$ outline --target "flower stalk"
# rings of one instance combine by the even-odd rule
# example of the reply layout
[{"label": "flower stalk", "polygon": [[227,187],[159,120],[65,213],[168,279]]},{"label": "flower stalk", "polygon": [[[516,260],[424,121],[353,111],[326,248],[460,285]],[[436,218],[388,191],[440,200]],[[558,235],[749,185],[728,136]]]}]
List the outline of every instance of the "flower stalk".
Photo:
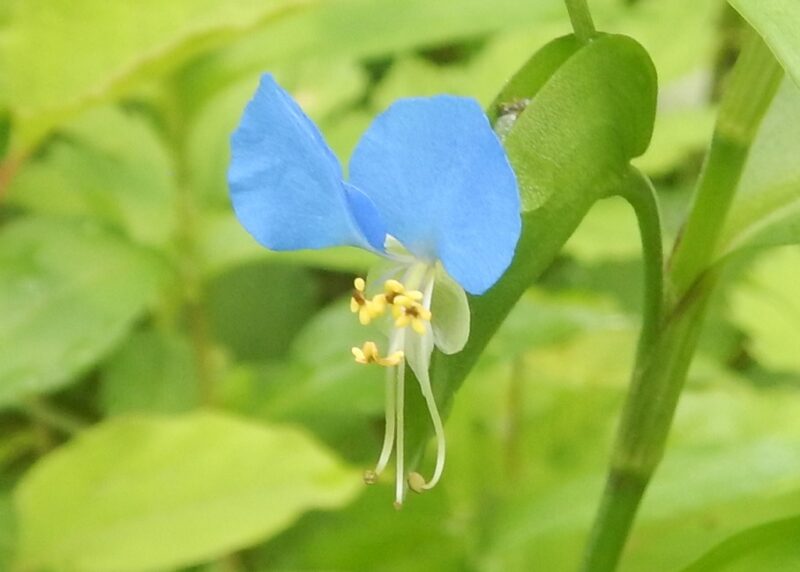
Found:
[{"label": "flower stalk", "polygon": [[565,0],[566,6],[575,36],[583,43],[589,42],[596,32],[592,18],[586,0]]}]

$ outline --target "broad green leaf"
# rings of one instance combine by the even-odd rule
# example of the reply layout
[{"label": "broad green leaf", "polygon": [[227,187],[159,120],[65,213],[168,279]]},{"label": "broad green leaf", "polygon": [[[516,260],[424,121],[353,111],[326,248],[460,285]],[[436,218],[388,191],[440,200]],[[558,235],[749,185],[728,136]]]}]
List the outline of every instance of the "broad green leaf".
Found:
[{"label": "broad green leaf", "polygon": [[[554,70],[552,58],[543,58],[544,74],[534,63],[526,65],[520,73],[543,77],[531,83],[542,86],[534,93],[513,93],[514,97],[533,97],[532,101],[519,117],[505,140],[505,145],[519,180],[523,210],[523,232],[511,267],[497,285],[485,295],[470,300],[472,315],[470,339],[462,352],[450,357],[435,354],[432,379],[437,398],[443,405],[448,402],[505,316],[527,287],[547,268],[593,203],[611,192],[628,171],[629,160],[645,151],[651,134],[655,112],[656,80],[652,64],[643,49],[632,40],[623,36],[601,36],[576,51]],[[563,45],[568,40],[560,39],[553,43]],[[518,78],[511,83],[526,84]],[[425,418],[421,413],[410,418]],[[425,432],[418,424],[417,432]]]},{"label": "broad green leaf", "polygon": [[226,406],[242,413],[266,418],[275,422],[301,423],[312,431],[321,440],[338,451],[347,459],[365,464],[374,462],[374,457],[380,449],[384,406],[384,369],[377,367],[368,367],[354,362],[350,349],[372,339],[385,348],[385,336],[372,324],[366,327],[360,325],[357,318],[350,310],[348,298],[337,298],[328,306],[315,314],[292,341],[291,349],[282,362],[254,363],[232,370],[219,385]]},{"label": "broad green leaf", "polygon": [[305,0],[273,0],[264,2],[207,0],[196,1],[182,0],[165,3],[155,0],[110,3],[103,0],[79,0],[65,4],[56,0],[13,0],[9,10],[7,29],[0,54],[0,67],[4,80],[2,97],[15,114],[22,144],[27,145],[74,112],[88,105],[121,93],[138,82],[169,70],[196,54],[235,38],[287,12],[307,4]]},{"label": "broad green leaf", "polygon": [[10,184],[8,200],[12,204],[40,214],[98,219],[123,231],[137,242],[161,245],[171,238],[175,229],[175,182],[172,175],[173,167],[162,142],[143,116],[112,107],[101,107],[83,114],[65,126],[63,136],[46,147],[41,158],[28,162]]},{"label": "broad green leaf", "polygon": [[752,146],[741,179],[721,240],[720,256],[725,257],[735,253],[760,248],[800,242],[800,163],[796,160],[800,153],[800,88],[786,79],[777,93]]},{"label": "broad green leaf", "polygon": [[[623,36],[605,36],[579,49],[545,81],[526,110],[521,115],[504,143],[519,179],[523,212],[527,214],[540,210],[544,205],[555,201],[553,194],[566,195],[581,194],[596,199],[624,175],[628,162],[645,151],[652,133],[655,105],[655,72],[649,59],[641,47],[632,40]],[[565,188],[573,189],[573,193],[566,192]],[[625,117],[624,123],[615,119]]]},{"label": "broad green leaf", "polygon": [[768,570],[772,572],[790,572],[800,569],[800,517],[794,517],[760,525],[741,532],[726,540],[697,561],[683,570],[683,572],[750,572],[758,570]]},{"label": "broad green leaf", "polygon": [[338,570],[394,572],[461,572],[465,571],[466,543],[464,537],[454,529],[456,517],[444,491],[438,491],[425,497],[409,499],[400,512],[392,507],[393,493],[390,486],[376,485],[367,489],[358,500],[343,510],[332,513],[310,514],[291,530],[275,538],[253,551],[253,560],[259,572],[296,570]]},{"label": "broad green leaf", "polygon": [[210,320],[212,338],[232,352],[238,359],[254,361],[279,358],[287,352],[294,338],[317,308],[318,289],[312,274],[304,268],[260,262],[248,264],[234,268],[212,280],[207,288],[206,303]]},{"label": "broad green leaf", "polygon": [[800,298],[797,293],[800,282],[800,246],[781,247],[763,255],[748,272],[741,283],[737,284],[731,295],[730,303],[733,321],[749,335],[749,349],[762,365],[775,370],[800,372]]},{"label": "broad green leaf", "polygon": [[759,32],[796,84],[800,85],[800,36],[797,31],[800,27],[800,5],[793,0],[729,0],[730,4]]},{"label": "broad green leaf", "polygon": [[106,415],[118,415],[126,413],[172,413],[188,411],[199,404],[199,388],[194,356],[189,342],[180,336],[153,331],[134,334],[108,359],[103,368],[100,400]]},{"label": "broad green leaf", "polygon": [[295,429],[256,424],[218,413],[208,412],[170,418],[130,417],[107,422],[83,433],[73,441],[43,458],[25,475],[14,493],[19,520],[18,566],[22,569],[79,572],[136,572],[179,567],[215,558],[265,539],[290,525],[298,516],[309,509],[341,507],[361,488],[360,478],[309,437]]},{"label": "broad green leaf", "polygon": [[8,405],[26,397],[56,389],[68,383],[95,363],[116,344],[151,301],[165,268],[154,255],[90,223],[68,224],[55,219],[25,218],[4,227],[0,233],[0,343],[0,406]]}]

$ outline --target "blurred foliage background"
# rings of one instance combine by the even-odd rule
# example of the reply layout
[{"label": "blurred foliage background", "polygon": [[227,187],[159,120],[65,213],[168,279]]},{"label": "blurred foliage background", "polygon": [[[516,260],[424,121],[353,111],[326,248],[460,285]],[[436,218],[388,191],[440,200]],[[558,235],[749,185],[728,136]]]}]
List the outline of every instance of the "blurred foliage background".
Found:
[{"label": "blurred foliage background", "polygon": [[[379,373],[352,363],[349,348],[362,338],[346,302],[353,275],[366,272],[371,257],[348,249],[275,255],[261,248],[240,228],[231,211],[225,181],[229,136],[262,71],[272,71],[320,126],[343,162],[374,115],[398,97],[447,93],[470,95],[487,105],[508,77],[542,44],[571,30],[564,6],[557,0],[285,0],[55,1],[9,0],[0,9],[0,571],[91,571],[188,570],[208,572],[291,570],[568,570],[574,568],[599,497],[613,430],[631,367],[638,328],[642,270],[636,218],[622,200],[603,201],[592,210],[554,265],[520,302],[458,395],[447,425],[449,456],[443,484],[395,512],[389,484],[366,489],[359,479],[381,448],[383,399]],[[729,269],[734,278],[716,299],[678,414],[665,462],[646,498],[622,568],[626,572],[678,569],[730,534],[751,524],[800,513],[800,249],[786,246]],[[720,86],[739,49],[741,23],[723,1],[595,0],[590,3],[599,29],[629,34],[647,47],[657,67],[661,90],[654,138],[648,152],[634,162],[656,182],[670,236],[674,237],[711,134]]]}]

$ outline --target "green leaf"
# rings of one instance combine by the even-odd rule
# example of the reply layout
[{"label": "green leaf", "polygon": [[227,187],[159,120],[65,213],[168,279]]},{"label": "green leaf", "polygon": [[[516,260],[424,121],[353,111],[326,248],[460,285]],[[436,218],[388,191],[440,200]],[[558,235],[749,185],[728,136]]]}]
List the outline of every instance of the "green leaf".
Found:
[{"label": "green leaf", "polygon": [[796,159],[800,154],[800,89],[788,80],[784,80],[767,113],[751,148],[721,240],[720,258],[761,248],[796,243],[800,242],[800,165]]},{"label": "green leaf", "polygon": [[384,369],[376,367],[366,367],[354,361],[350,348],[361,345],[368,340],[374,340],[382,347],[386,347],[385,337],[374,322],[365,328],[350,310],[349,297],[335,299],[329,306],[317,312],[294,339],[289,353],[282,362],[249,363],[232,371],[220,386],[225,405],[238,411],[276,422],[299,423],[312,431],[321,440],[338,451],[347,459],[365,464],[372,463],[381,446],[382,428],[376,420],[384,418]]},{"label": "green leaf", "polygon": [[308,2],[300,0],[276,0],[261,2],[245,0],[182,0],[170,2],[168,6],[157,0],[109,3],[102,0],[79,0],[66,5],[56,0],[15,0],[8,13],[7,33],[0,52],[0,69],[4,78],[4,93],[0,94],[15,114],[22,144],[26,146],[71,114],[91,104],[118,95],[141,81],[172,69],[195,54],[219,45]]},{"label": "green leaf", "polygon": [[213,339],[225,346],[240,360],[274,359],[283,356],[289,348],[293,339],[317,308],[318,289],[312,274],[304,268],[262,262],[238,266],[215,278],[208,286],[206,299]]},{"label": "green leaf", "polygon": [[162,142],[143,116],[110,106],[94,109],[78,117],[64,128],[63,136],[46,146],[41,158],[28,162],[10,184],[8,200],[12,204],[40,214],[98,219],[121,230],[137,242],[163,246],[172,237],[175,227],[175,182],[172,175],[173,167]]},{"label": "green leaf", "polygon": [[800,247],[783,247],[767,253],[758,259],[741,284],[737,284],[731,295],[730,303],[733,321],[750,335],[749,349],[757,360],[764,366],[773,370],[800,372],[800,353],[797,348],[800,337],[800,299],[796,293],[800,280]]},{"label": "green leaf", "polygon": [[461,572],[465,571],[464,539],[462,535],[453,533],[454,511],[448,500],[448,495],[438,492],[416,502],[407,502],[400,512],[392,507],[393,490],[385,484],[378,484],[371,487],[355,502],[342,511],[311,514],[290,531],[273,539],[252,552],[254,570],[310,571],[315,570],[402,572]]},{"label": "green leaf", "polygon": [[104,423],[80,435],[77,439],[45,457],[25,475],[14,493],[19,518],[19,568],[77,572],[134,572],[179,567],[215,558],[265,539],[288,526],[307,509],[341,507],[361,488],[360,478],[310,438],[295,429],[255,424],[218,413],[206,412],[174,418],[131,417]]},{"label": "green leaf", "polygon": [[772,572],[791,572],[800,568],[800,517],[794,517],[757,526],[741,532],[723,542],[697,561],[683,570],[683,572],[751,572],[757,570],[768,570]]},{"label": "green leaf", "polygon": [[537,211],[550,201],[555,191],[572,199],[578,194],[597,199],[622,177],[630,160],[646,151],[653,129],[656,93],[655,72],[645,51],[632,40],[623,36],[605,36],[583,47],[568,59],[541,87],[506,139],[505,145],[520,182],[523,210],[526,214]]},{"label": "green leaf", "polygon": [[188,341],[177,335],[153,331],[135,334],[127,339],[117,352],[107,361],[103,369],[100,398],[103,408],[107,415],[141,412],[146,413],[171,413],[187,411],[199,404],[198,380],[192,350]]},{"label": "green leaf", "polygon": [[93,364],[116,344],[151,301],[164,271],[162,264],[149,252],[133,245],[92,224],[72,224],[41,218],[26,218],[8,225],[0,231],[0,341],[0,406],[18,402],[24,397],[56,389],[66,384]]},{"label": "green leaf", "polygon": [[800,5],[794,0],[729,0],[730,4],[758,31],[792,79],[800,86],[800,36],[797,32],[800,28]]},{"label": "green leaf", "polygon": [[[504,142],[519,180],[523,207],[523,230],[514,261],[504,277],[486,295],[471,299],[472,320],[470,338],[463,352],[450,357],[435,354],[432,379],[438,402],[445,405],[505,316],[525,290],[550,264],[593,203],[612,192],[629,168],[629,161],[646,149],[652,130],[655,112],[656,88],[655,72],[645,50],[625,36],[601,36],[578,50],[555,70],[551,58],[543,58],[546,81],[535,78],[544,72],[529,64],[519,73],[532,74],[540,87],[535,93],[513,93],[514,97],[533,97],[532,101],[519,117]],[[425,430],[417,423],[415,439],[420,442]],[[408,418],[425,419],[421,412]],[[420,407],[420,401],[410,401],[411,407]]]}]

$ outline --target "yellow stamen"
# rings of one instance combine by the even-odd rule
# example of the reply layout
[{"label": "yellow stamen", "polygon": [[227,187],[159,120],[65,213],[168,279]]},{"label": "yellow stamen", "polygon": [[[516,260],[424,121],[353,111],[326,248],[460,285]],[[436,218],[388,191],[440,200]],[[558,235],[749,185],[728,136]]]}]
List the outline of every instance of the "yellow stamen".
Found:
[{"label": "yellow stamen", "polygon": [[354,347],[351,350],[356,362],[363,364],[370,364],[374,363],[385,367],[396,366],[403,360],[405,354],[401,351],[395,351],[385,357],[381,357],[376,344],[372,341],[368,341],[363,344],[362,348]]},{"label": "yellow stamen", "polygon": [[393,304],[395,297],[405,294],[405,288],[402,283],[398,281],[393,279],[388,279],[384,284],[384,292],[385,290],[384,298],[388,304]]},{"label": "yellow stamen", "polygon": [[350,304],[351,312],[358,314],[359,322],[363,325],[367,325],[375,318],[379,316],[384,312],[386,305],[385,296],[381,294],[374,296],[372,300],[368,300],[365,295],[366,282],[363,278],[357,277],[354,281],[354,289],[351,297]]},{"label": "yellow stamen", "polygon": [[408,291],[401,295],[397,295],[394,299],[392,306],[392,313],[395,320],[395,327],[402,328],[410,325],[414,331],[421,335],[426,334],[426,322],[430,321],[432,316],[431,312],[418,301],[422,295],[416,291]]}]

